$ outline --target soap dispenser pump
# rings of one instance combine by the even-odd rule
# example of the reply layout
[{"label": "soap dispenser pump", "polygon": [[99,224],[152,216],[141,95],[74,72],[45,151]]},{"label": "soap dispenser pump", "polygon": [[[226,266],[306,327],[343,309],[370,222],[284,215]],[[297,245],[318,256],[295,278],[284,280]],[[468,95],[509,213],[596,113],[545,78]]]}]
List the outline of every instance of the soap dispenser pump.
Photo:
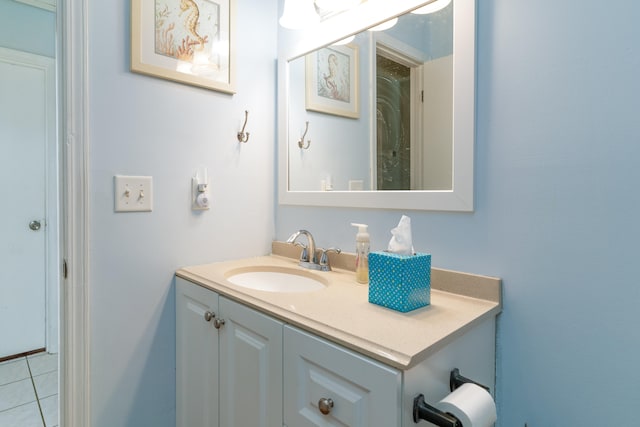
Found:
[{"label": "soap dispenser pump", "polygon": [[364,224],[352,223],[352,226],[358,227],[358,232],[356,236],[356,263],[355,267],[356,279],[358,283],[366,284],[369,282],[368,259],[370,248],[370,239],[368,231],[368,225]]}]

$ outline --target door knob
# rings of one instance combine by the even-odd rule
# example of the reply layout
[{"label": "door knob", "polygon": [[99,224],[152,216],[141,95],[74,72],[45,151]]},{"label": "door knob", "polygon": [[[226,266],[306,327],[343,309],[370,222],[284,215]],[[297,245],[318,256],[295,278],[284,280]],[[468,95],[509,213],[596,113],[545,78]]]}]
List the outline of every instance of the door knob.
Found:
[{"label": "door knob", "polygon": [[204,314],[204,317],[205,321],[210,322],[214,317],[215,319],[215,314],[210,311],[206,311]]},{"label": "door knob", "polygon": [[38,231],[41,227],[41,225],[40,221],[36,220],[34,220],[29,223],[29,228],[34,231]]},{"label": "door knob", "polygon": [[214,318],[214,326],[216,329],[220,329],[225,323],[225,321],[224,319],[220,319],[216,318],[215,320]]}]

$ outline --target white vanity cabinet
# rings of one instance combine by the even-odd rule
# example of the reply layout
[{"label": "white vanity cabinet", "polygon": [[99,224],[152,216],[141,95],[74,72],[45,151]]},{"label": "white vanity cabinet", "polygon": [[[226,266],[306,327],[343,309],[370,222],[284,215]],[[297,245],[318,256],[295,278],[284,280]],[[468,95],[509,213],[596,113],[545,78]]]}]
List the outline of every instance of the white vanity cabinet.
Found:
[{"label": "white vanity cabinet", "polygon": [[263,427],[282,427],[282,377],[283,323],[202,287],[180,278],[176,278],[176,398],[178,427]]},{"label": "white vanity cabinet", "polygon": [[284,413],[285,425],[299,427],[322,426],[379,427],[400,426],[401,382],[402,378],[401,371],[377,362],[291,326],[284,326],[285,350],[284,355]]},{"label": "white vanity cabinet", "polygon": [[176,272],[177,348],[177,427],[310,427],[314,426],[385,427],[419,427],[432,425],[425,421],[413,422],[414,399],[422,393],[427,404],[435,405],[450,392],[450,374],[456,367],[461,375],[495,390],[495,337],[496,317],[501,309],[501,279],[433,269],[431,306],[408,313],[400,313],[367,302],[367,287],[355,283],[352,272],[334,271],[323,274],[328,286],[321,291],[310,293],[269,292],[238,287],[226,279],[232,271],[274,271],[297,268],[297,259],[269,256],[182,268]]}]

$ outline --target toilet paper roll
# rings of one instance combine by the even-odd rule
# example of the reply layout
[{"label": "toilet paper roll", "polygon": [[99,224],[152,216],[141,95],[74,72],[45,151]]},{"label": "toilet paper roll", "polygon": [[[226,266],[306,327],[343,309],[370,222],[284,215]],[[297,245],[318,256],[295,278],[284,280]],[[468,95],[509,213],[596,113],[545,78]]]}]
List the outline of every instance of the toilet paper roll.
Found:
[{"label": "toilet paper roll", "polygon": [[440,401],[435,406],[442,411],[452,414],[459,419],[464,427],[489,427],[493,426],[497,419],[496,407],[492,397],[485,389],[475,384],[469,383],[465,383]]}]

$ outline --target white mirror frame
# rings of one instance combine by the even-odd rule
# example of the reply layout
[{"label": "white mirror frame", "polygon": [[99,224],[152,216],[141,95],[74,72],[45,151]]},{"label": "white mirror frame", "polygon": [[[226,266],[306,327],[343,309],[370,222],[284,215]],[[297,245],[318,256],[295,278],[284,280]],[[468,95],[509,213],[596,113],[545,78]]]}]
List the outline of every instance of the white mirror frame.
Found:
[{"label": "white mirror frame", "polygon": [[280,80],[278,95],[278,137],[279,141],[278,170],[279,203],[285,205],[323,206],[365,208],[449,211],[470,212],[474,211],[474,154],[475,132],[475,72],[476,0],[454,0],[453,69],[453,190],[422,191],[288,191],[288,154],[290,136],[288,130],[288,89],[289,85],[288,62],[312,51],[394,17],[399,16],[422,5],[430,3],[423,0],[397,0],[393,2],[386,0],[370,0],[360,6],[358,13],[346,12],[321,23],[312,30],[297,32],[298,45],[283,49],[279,56],[278,69]]}]

